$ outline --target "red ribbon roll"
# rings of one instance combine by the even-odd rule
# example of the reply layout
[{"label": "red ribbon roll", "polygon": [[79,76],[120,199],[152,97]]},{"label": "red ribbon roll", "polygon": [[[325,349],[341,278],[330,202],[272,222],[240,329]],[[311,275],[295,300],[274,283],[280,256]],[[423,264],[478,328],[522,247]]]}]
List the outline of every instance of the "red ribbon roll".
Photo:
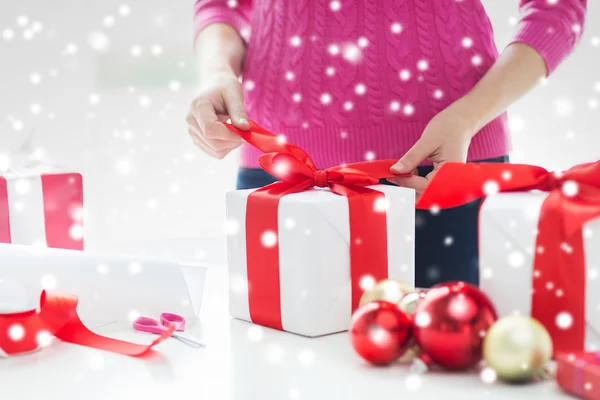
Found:
[{"label": "red ribbon roll", "polygon": [[265,232],[278,232],[278,201],[285,195],[308,190],[315,186],[329,188],[331,192],[348,198],[350,233],[350,270],[352,293],[352,310],[357,309],[362,292],[360,281],[363,276],[369,275],[377,281],[388,277],[386,213],[376,210],[375,202],[382,197],[382,193],[363,186],[379,184],[379,179],[391,177],[390,168],[398,160],[385,160],[350,164],[319,170],[306,152],[293,144],[287,143],[272,133],[252,122],[249,131],[240,130],[227,123],[228,128],[247,142],[265,153],[257,159],[261,167],[281,181],[256,190],[248,197],[246,213],[246,253],[250,316],[253,322],[283,331],[281,309],[279,263],[279,250],[277,242],[273,247],[265,247],[260,240]]},{"label": "red ribbon roll", "polygon": [[[532,316],[544,325],[553,339],[555,351],[583,351],[585,338],[585,257],[583,245],[582,227],[587,222],[600,216],[600,161],[579,165],[560,173],[551,173],[540,167],[525,165],[495,164],[462,164],[450,163],[443,166],[429,185],[417,204],[418,209],[449,208],[456,207],[485,196],[487,192],[522,192],[537,190],[550,192],[542,206],[539,221],[533,272]],[[562,312],[571,313],[573,324],[567,328],[557,325],[557,315]],[[548,282],[559,284],[564,294],[560,297],[545,287]]]},{"label": "red ribbon roll", "polygon": [[63,341],[84,346],[135,357],[146,355],[155,346],[171,336],[176,327],[172,326],[149,345],[141,345],[109,338],[95,334],[85,327],[78,315],[76,309],[78,300],[76,296],[54,292],[47,292],[43,291],[41,296],[39,313],[35,310],[14,314],[6,314],[0,315],[0,350],[9,355],[14,355],[30,352],[44,346],[50,336],[54,336]]}]

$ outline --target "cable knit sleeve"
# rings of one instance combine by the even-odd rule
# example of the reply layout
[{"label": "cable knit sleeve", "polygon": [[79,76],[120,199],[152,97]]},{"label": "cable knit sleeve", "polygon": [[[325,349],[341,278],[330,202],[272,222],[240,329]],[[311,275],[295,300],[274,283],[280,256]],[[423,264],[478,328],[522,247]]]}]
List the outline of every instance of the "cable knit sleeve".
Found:
[{"label": "cable knit sleeve", "polygon": [[196,0],[195,4],[194,31],[194,37],[197,37],[201,30],[213,23],[225,23],[230,25],[235,28],[245,41],[249,39],[251,28],[252,0]]},{"label": "cable knit sleeve", "polygon": [[520,42],[528,45],[537,50],[545,62],[549,76],[556,68],[572,51],[582,35],[586,12],[587,0],[520,0],[520,11],[521,17],[518,27],[518,32],[512,43]]}]

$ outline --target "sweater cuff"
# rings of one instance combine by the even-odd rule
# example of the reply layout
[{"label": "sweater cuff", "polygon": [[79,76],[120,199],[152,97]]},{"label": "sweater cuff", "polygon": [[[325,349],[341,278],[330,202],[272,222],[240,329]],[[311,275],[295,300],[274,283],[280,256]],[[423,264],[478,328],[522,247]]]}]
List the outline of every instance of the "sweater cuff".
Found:
[{"label": "sweater cuff", "polygon": [[229,8],[210,8],[205,10],[200,10],[196,13],[194,21],[194,38],[196,38],[200,32],[210,24],[219,23],[224,23],[233,27],[240,35],[247,44],[250,37],[250,25],[245,17]]},{"label": "sweater cuff", "polygon": [[574,46],[575,33],[560,24],[553,24],[549,21],[541,20],[527,20],[520,23],[518,32],[511,43],[523,43],[535,49],[542,57],[546,65],[547,71],[547,75],[550,75],[558,66],[570,53]]}]

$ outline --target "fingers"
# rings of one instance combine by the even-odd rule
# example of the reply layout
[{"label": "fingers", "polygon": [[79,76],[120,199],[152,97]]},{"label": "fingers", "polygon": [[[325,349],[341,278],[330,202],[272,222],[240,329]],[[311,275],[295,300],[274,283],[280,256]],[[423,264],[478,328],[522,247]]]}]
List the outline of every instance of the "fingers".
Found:
[{"label": "fingers", "polygon": [[240,86],[230,88],[223,92],[223,99],[229,116],[234,126],[243,130],[248,130],[250,126],[247,115],[244,108],[243,101],[243,94]]},{"label": "fingers", "polygon": [[391,169],[391,172],[395,174],[403,174],[408,173],[417,167],[434,152],[435,148],[434,149],[426,139],[420,138],[413,146]]},{"label": "fingers", "polygon": [[397,185],[415,190],[419,197],[425,190],[429,182],[427,178],[421,177],[417,175],[413,175],[409,177],[402,177],[388,178],[387,180]]},{"label": "fingers", "polygon": [[216,111],[213,102],[207,99],[201,99],[194,103],[193,102],[191,111],[197,122],[201,132],[209,139],[214,140],[236,142],[241,143],[241,139],[235,134],[228,129],[221,123]]},{"label": "fingers", "polygon": [[188,123],[188,133],[192,139],[195,145],[209,155],[216,158],[221,159],[234,149],[239,146],[239,142],[226,141],[220,140],[209,140],[203,132],[202,132],[196,119],[190,111],[186,119]]}]

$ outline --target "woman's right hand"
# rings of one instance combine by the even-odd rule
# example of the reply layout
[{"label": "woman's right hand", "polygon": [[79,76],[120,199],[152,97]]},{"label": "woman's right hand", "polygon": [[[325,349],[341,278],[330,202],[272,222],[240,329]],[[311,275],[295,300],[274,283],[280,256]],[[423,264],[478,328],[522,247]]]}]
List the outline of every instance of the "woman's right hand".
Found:
[{"label": "woman's right hand", "polygon": [[221,159],[242,144],[242,139],[227,129],[222,122],[230,120],[235,127],[247,131],[250,127],[247,114],[244,109],[242,86],[235,73],[227,71],[215,73],[204,77],[207,84],[203,85],[199,95],[192,102],[186,119],[188,124],[188,132],[196,146],[209,155],[216,158]]}]

